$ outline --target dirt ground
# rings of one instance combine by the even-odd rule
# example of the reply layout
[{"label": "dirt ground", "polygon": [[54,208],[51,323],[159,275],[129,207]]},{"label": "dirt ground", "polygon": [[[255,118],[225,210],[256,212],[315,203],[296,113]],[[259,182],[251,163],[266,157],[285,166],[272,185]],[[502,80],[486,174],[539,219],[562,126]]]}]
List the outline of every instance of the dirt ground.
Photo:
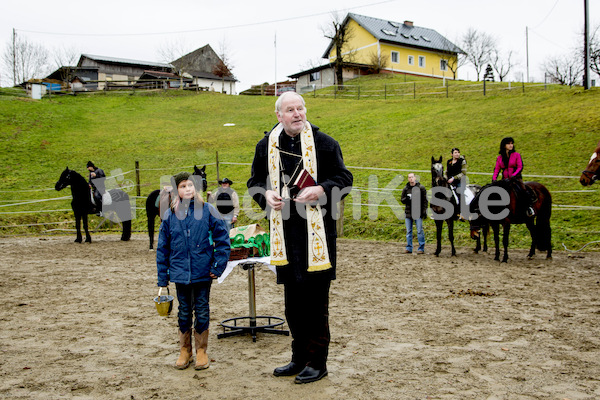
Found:
[{"label": "dirt ground", "polygon": [[[557,249],[551,262],[541,257],[527,262],[525,251],[511,250],[508,264],[498,264],[490,254],[475,254],[463,247],[453,259],[445,247],[441,256],[403,254],[403,244],[340,240],[338,247],[338,280],[333,283],[331,294],[331,345],[328,365],[329,376],[315,384],[295,385],[292,378],[275,378],[271,370],[290,361],[290,336],[259,333],[255,343],[249,335],[217,339],[221,320],[248,314],[248,281],[246,271],[236,268],[223,283],[212,285],[211,302],[210,369],[176,371],[172,366],[178,353],[176,311],[166,318],[158,315],[153,301],[156,291],[155,253],[147,251],[148,237],[139,233],[129,242],[120,242],[117,235],[95,235],[93,244],[75,244],[71,236],[2,238],[0,244],[2,254],[0,288],[3,298],[0,315],[0,398],[23,399],[457,399],[600,399],[600,258],[598,252],[568,253]],[[260,267],[256,272],[257,314],[283,317],[282,290],[269,269]]]}]

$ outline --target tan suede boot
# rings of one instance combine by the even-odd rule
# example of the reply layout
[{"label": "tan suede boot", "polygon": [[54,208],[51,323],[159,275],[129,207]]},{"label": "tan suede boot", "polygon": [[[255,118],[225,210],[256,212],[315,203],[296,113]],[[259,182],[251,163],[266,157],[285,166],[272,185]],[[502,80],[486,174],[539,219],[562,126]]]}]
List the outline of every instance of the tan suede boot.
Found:
[{"label": "tan suede boot", "polygon": [[194,334],[195,340],[196,356],[196,360],[195,369],[200,370],[205,369],[209,367],[209,359],[206,351],[208,342],[209,331],[207,329],[201,333],[195,332]]},{"label": "tan suede boot", "polygon": [[180,370],[185,369],[189,366],[193,359],[192,345],[191,340],[192,330],[190,329],[184,334],[179,330],[180,349],[180,353],[175,365],[175,368]]}]

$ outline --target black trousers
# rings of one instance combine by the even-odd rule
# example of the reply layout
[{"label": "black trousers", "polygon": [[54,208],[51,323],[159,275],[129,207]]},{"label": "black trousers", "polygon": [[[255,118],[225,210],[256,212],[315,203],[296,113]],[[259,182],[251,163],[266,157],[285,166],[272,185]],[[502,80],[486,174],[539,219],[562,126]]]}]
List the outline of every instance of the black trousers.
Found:
[{"label": "black trousers", "polygon": [[330,280],[319,281],[296,283],[298,282],[289,282],[284,284],[285,302],[285,315],[292,337],[292,361],[302,365],[307,365],[317,369],[325,369],[330,341],[329,320],[329,298]]}]

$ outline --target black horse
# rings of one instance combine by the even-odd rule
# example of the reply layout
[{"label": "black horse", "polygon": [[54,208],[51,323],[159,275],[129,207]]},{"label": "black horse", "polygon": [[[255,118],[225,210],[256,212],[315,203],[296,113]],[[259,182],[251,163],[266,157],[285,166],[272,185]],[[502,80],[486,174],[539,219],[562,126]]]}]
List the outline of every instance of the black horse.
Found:
[{"label": "black horse", "polygon": [[[450,185],[444,176],[444,172],[441,155],[438,161],[432,156],[431,161],[432,187],[432,200],[429,205],[434,214],[434,218],[436,226],[436,250],[434,254],[438,257],[441,252],[441,243],[443,226],[444,220],[448,227],[448,236],[451,246],[451,256],[456,256],[456,250],[454,244],[454,222],[460,219],[460,212],[458,204],[455,197],[452,192]],[[487,252],[487,233],[489,229],[489,225],[483,224],[483,251]],[[474,196],[482,187],[478,185],[466,185],[464,189],[470,191]],[[482,249],[480,235],[472,236],[477,242],[474,252],[477,253]]]},{"label": "black horse", "polygon": [[[100,210],[92,203],[91,196],[91,191],[88,183],[84,177],[75,171],[71,170],[67,167],[62,173],[54,188],[59,191],[71,185],[72,200],[71,205],[75,216],[77,235],[75,242],[82,243],[81,222],[83,219],[83,225],[86,236],[85,242],[91,243],[91,238],[88,228],[88,214],[93,214]],[[107,191],[112,201],[110,205],[103,204],[101,210],[104,215],[112,221],[117,222],[122,222],[123,229],[121,240],[128,241],[131,236],[131,226],[132,212],[128,194],[121,190],[117,189]],[[96,185],[103,195],[105,192],[103,185]]]},{"label": "black horse", "polygon": [[[477,194],[470,205],[471,221],[471,236],[477,235],[482,224],[489,223],[493,229],[495,246],[495,260],[500,261],[499,236],[499,227],[503,227],[503,240],[504,254],[501,262],[508,262],[508,248],[510,228],[510,224],[526,224],[532,238],[528,259],[534,258],[536,246],[539,251],[547,251],[547,258],[552,259],[552,250],[550,221],[552,205],[551,195],[545,186],[537,182],[523,182],[512,180],[499,180],[483,187]],[[528,216],[526,211],[531,201],[532,193],[534,198],[532,206],[535,212],[534,216]]]},{"label": "black horse", "polygon": [[[151,192],[147,198],[145,206],[147,215],[147,222],[149,238],[149,250],[153,249],[155,226],[155,220],[157,216],[162,216],[169,206],[171,201],[170,192],[158,189]],[[202,183],[202,190],[204,193],[207,189],[207,182],[205,169],[206,165],[199,169],[195,164],[193,175],[200,176]]]}]

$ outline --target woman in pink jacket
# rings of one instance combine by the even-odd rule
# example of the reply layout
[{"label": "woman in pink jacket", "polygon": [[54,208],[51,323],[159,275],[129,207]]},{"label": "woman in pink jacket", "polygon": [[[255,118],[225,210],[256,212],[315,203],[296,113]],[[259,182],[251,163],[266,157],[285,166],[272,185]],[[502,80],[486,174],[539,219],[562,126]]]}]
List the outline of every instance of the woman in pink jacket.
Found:
[{"label": "woman in pink jacket", "polygon": [[514,150],[514,141],[512,137],[506,137],[501,141],[499,154],[497,158],[493,176],[493,181],[497,180],[499,174],[502,169],[502,179],[512,179],[510,178],[523,179],[521,174],[523,166],[521,155]]},{"label": "woman in pink jacket", "polygon": [[521,192],[523,194],[523,198],[527,201],[527,206],[526,215],[532,218],[535,214],[533,207],[533,200],[532,196],[522,180],[523,161],[520,154],[515,151],[513,137],[506,137],[501,140],[499,155],[496,160],[493,177],[493,181],[497,180],[501,170],[502,172],[502,179],[510,180],[517,192]]}]

